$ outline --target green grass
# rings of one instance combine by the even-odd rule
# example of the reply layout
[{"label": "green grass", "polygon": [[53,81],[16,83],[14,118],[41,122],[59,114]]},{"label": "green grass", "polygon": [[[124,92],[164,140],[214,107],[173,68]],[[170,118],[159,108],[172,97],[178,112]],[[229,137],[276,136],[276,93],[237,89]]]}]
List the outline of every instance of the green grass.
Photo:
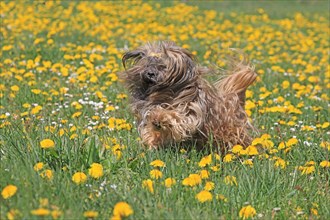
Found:
[{"label": "green grass", "polygon": [[[253,218],[270,219],[326,219],[330,217],[329,174],[329,165],[324,165],[329,159],[329,109],[330,83],[328,51],[329,15],[326,1],[276,1],[268,2],[256,1],[190,2],[180,4],[176,2],[125,2],[121,3],[105,2],[47,2],[43,3],[30,1],[25,3],[1,2],[0,67],[0,92],[1,96],[0,121],[0,191],[10,184],[17,186],[17,192],[9,198],[0,197],[0,219],[8,219],[13,212],[16,219],[50,219],[55,217],[51,211],[60,211],[59,219],[83,219],[85,211],[96,211],[99,219],[110,219],[113,215],[115,205],[121,201],[128,203],[135,212],[126,219],[237,219],[242,208],[250,204],[256,211]],[[249,88],[247,100],[251,103],[247,107],[254,125],[260,130],[254,138],[271,136],[263,139],[257,155],[238,155],[230,151],[217,160],[212,152],[212,163],[202,168],[198,163],[211,152],[186,151],[175,147],[167,149],[147,150],[140,145],[134,119],[129,109],[129,98],[119,96],[127,93],[121,81],[115,77],[122,75],[121,57],[125,50],[130,49],[152,40],[174,40],[195,53],[202,65],[215,65],[224,69],[229,47],[239,48],[248,55],[258,74],[258,81]],[[194,187],[182,185],[183,180],[191,174],[198,174],[203,170],[209,171],[209,176]],[[212,199],[203,204],[195,196],[204,189],[206,182],[213,182]],[[154,169],[149,163],[158,159],[167,165],[158,169],[163,173],[160,179],[151,178],[150,171]],[[100,163],[103,168],[103,175],[96,180],[89,173],[92,163]],[[87,176],[86,182],[78,185],[71,179],[76,172],[84,172]],[[40,142],[50,138],[55,144],[54,148],[42,150]],[[143,180],[153,180],[153,193],[143,186]],[[42,217],[30,211],[43,208],[51,212]],[[171,188],[166,188],[164,182],[166,178],[174,178],[176,182]],[[229,176],[236,177],[237,185],[226,184],[225,179]],[[44,170],[49,170],[53,173],[50,179],[42,177]],[[45,165],[38,172],[33,167],[40,161]],[[226,162],[229,153],[235,155],[234,161]],[[285,162],[283,168],[274,165],[281,159]],[[117,127],[110,124],[109,117],[117,120]],[[36,104],[43,107],[39,112],[33,112]],[[298,141],[291,146],[287,146],[292,137]],[[252,166],[244,164],[248,160],[254,161]],[[99,60],[92,57],[96,54],[101,56]],[[214,171],[212,166],[217,166],[220,170]],[[274,145],[266,147],[266,141]],[[80,116],[73,116],[80,111]],[[221,194],[224,199],[217,199]]]}]

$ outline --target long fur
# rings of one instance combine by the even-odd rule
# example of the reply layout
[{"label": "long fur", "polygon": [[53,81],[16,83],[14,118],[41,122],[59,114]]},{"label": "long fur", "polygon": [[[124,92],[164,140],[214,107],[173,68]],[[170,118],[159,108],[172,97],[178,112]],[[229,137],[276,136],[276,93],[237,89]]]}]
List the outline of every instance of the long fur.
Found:
[{"label": "long fur", "polygon": [[232,71],[225,77],[212,84],[205,80],[202,76],[210,72],[207,68],[198,65],[193,55],[187,50],[177,46],[172,42],[154,42],[125,53],[122,60],[125,68],[124,78],[131,95],[131,108],[137,119],[139,133],[143,143],[152,148],[156,148],[172,144],[189,143],[195,143],[201,148],[211,140],[213,145],[223,150],[237,144],[248,146],[252,140],[248,132],[252,127],[244,110],[245,92],[248,86],[254,82],[256,75],[252,66],[246,60],[234,61]]}]

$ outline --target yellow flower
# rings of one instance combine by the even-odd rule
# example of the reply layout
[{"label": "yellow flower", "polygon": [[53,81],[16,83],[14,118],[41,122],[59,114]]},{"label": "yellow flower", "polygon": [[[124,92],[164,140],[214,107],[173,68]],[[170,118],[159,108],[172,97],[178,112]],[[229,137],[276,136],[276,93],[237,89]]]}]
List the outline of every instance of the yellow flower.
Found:
[{"label": "yellow flower", "polygon": [[212,201],[212,195],[209,191],[205,190],[204,190],[200,192],[196,195],[196,199],[200,202],[203,203],[208,201]]},{"label": "yellow flower", "polygon": [[48,169],[45,170],[39,175],[43,178],[48,178],[46,179],[51,180],[53,178],[53,174],[52,170]]},{"label": "yellow flower", "polygon": [[10,209],[7,213],[7,218],[8,220],[12,220],[19,219],[18,217],[21,215],[20,211],[16,209]]},{"label": "yellow flower", "polygon": [[162,178],[162,172],[161,171],[157,169],[154,169],[150,171],[150,177],[153,179],[157,179]]},{"label": "yellow flower", "polygon": [[76,112],[70,117],[74,118],[78,118],[82,113],[83,112]]},{"label": "yellow flower", "polygon": [[114,216],[127,217],[133,214],[134,212],[130,205],[128,203],[124,202],[118,202],[114,207],[114,208],[113,212]]},{"label": "yellow flower", "polygon": [[235,156],[232,154],[226,154],[223,159],[224,164],[225,163],[228,163],[232,161],[234,158],[235,160]]},{"label": "yellow flower", "polygon": [[80,184],[86,182],[87,178],[86,174],[82,172],[76,172],[72,177],[72,181],[76,183],[76,184]]},{"label": "yellow flower", "polygon": [[165,167],[165,163],[163,161],[159,160],[155,160],[151,162],[150,165],[156,167]]},{"label": "yellow flower", "polygon": [[237,187],[237,181],[235,176],[226,176],[224,180],[226,185],[236,185]]},{"label": "yellow flower", "polygon": [[7,199],[15,195],[17,191],[17,187],[14,185],[6,185],[8,186],[4,187],[1,193],[2,197],[5,199]]},{"label": "yellow flower", "polygon": [[206,170],[201,170],[200,172],[200,176],[202,179],[206,179],[209,178],[209,172]]},{"label": "yellow flower", "polygon": [[232,147],[232,153],[237,154],[239,154],[243,149],[244,148],[240,145],[236,145]]},{"label": "yellow flower", "polygon": [[97,179],[103,176],[103,166],[101,164],[97,163],[93,163],[91,166],[91,168],[89,170],[89,175],[96,179]]},{"label": "yellow flower", "polygon": [[166,189],[167,188],[171,188],[172,185],[176,184],[176,182],[174,178],[167,178],[167,180],[166,178],[164,182],[165,184]]},{"label": "yellow flower", "polygon": [[94,218],[98,217],[98,212],[96,211],[88,210],[90,211],[85,211],[83,214],[84,217],[89,218]]},{"label": "yellow flower", "polygon": [[54,141],[53,141],[50,139],[45,139],[41,141],[40,144],[41,148],[46,149],[50,148],[54,148],[55,144]]},{"label": "yellow flower", "polygon": [[320,161],[320,166],[323,167],[330,167],[330,162],[328,161],[322,161],[321,163]]},{"label": "yellow flower", "polygon": [[243,164],[246,165],[250,165],[248,166],[253,167],[253,161],[249,159],[245,160],[241,163]]},{"label": "yellow flower", "polygon": [[63,213],[59,210],[53,210],[52,212],[51,210],[51,215],[53,219],[58,219],[62,214]]},{"label": "yellow flower", "polygon": [[198,167],[204,167],[211,164],[212,162],[212,156],[210,153],[210,155],[203,157],[200,161],[198,165],[200,166]]},{"label": "yellow flower", "polygon": [[250,205],[246,206],[245,206],[240,210],[239,215],[239,217],[245,219],[252,217],[254,217],[256,214],[256,210]]},{"label": "yellow flower", "polygon": [[257,147],[250,145],[252,146],[249,146],[246,148],[247,154],[251,156],[254,155],[258,155],[258,152]]},{"label": "yellow flower", "polygon": [[296,138],[292,138],[290,139],[286,142],[286,146],[289,147],[290,147],[298,143],[298,140]]},{"label": "yellow flower", "polygon": [[147,188],[151,193],[154,193],[153,182],[152,180],[148,179],[147,180],[143,180],[142,185],[143,188]]},{"label": "yellow flower", "polygon": [[206,183],[204,189],[205,190],[209,191],[213,190],[215,186],[214,182],[209,181],[207,182]]},{"label": "yellow flower", "polygon": [[201,176],[197,174],[190,174],[189,176],[182,181],[182,184],[186,186],[191,186],[191,187],[201,184],[202,180]]},{"label": "yellow flower", "polygon": [[46,216],[50,214],[50,210],[44,208],[40,208],[38,209],[32,210],[31,213],[32,215],[41,216]]},{"label": "yellow flower", "polygon": [[19,91],[20,88],[16,85],[10,87],[13,92],[15,92]]},{"label": "yellow flower", "polygon": [[41,170],[44,166],[45,165],[41,162],[39,162],[35,164],[33,168],[36,172],[37,171]]}]

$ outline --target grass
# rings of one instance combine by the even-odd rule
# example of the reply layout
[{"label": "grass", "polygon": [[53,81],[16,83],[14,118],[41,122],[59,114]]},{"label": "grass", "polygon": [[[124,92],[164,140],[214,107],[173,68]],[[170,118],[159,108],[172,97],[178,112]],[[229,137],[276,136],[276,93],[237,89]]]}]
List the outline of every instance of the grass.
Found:
[{"label": "grass", "polygon": [[[0,131],[0,191],[0,219],[81,219],[85,218],[170,219],[226,219],[249,218],[274,219],[326,219],[330,217],[329,190],[329,77],[329,14],[326,1],[258,2],[229,1],[204,3],[198,2],[125,2],[121,3],[103,2],[27,2],[18,4],[9,1],[1,2],[0,65],[1,82]],[[123,69],[120,58],[127,48],[133,48],[151,40],[172,40],[192,51],[202,65],[215,65],[224,69],[229,47],[239,48],[247,54],[256,67],[258,80],[247,92],[246,112],[259,130],[252,145],[246,150],[235,148],[223,155],[207,152],[188,151],[175,148],[149,151],[140,146],[133,116],[128,107],[128,95],[118,77]],[[166,166],[153,167],[151,163],[158,160],[164,162]],[[168,178],[173,178],[176,184],[170,185]],[[151,175],[150,171],[162,177]]]}]

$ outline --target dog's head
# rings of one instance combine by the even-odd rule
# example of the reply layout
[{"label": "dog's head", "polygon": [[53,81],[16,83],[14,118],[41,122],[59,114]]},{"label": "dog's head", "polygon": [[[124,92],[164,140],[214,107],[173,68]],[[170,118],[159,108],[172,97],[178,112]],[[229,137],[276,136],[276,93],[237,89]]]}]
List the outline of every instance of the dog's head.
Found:
[{"label": "dog's head", "polygon": [[122,60],[125,70],[125,80],[133,97],[138,100],[146,100],[150,94],[157,93],[167,94],[172,93],[172,97],[179,91],[192,84],[196,80],[195,59],[193,55],[185,49],[175,45],[173,42],[160,42],[156,43],[149,43],[132,51],[126,52],[123,57]]}]

